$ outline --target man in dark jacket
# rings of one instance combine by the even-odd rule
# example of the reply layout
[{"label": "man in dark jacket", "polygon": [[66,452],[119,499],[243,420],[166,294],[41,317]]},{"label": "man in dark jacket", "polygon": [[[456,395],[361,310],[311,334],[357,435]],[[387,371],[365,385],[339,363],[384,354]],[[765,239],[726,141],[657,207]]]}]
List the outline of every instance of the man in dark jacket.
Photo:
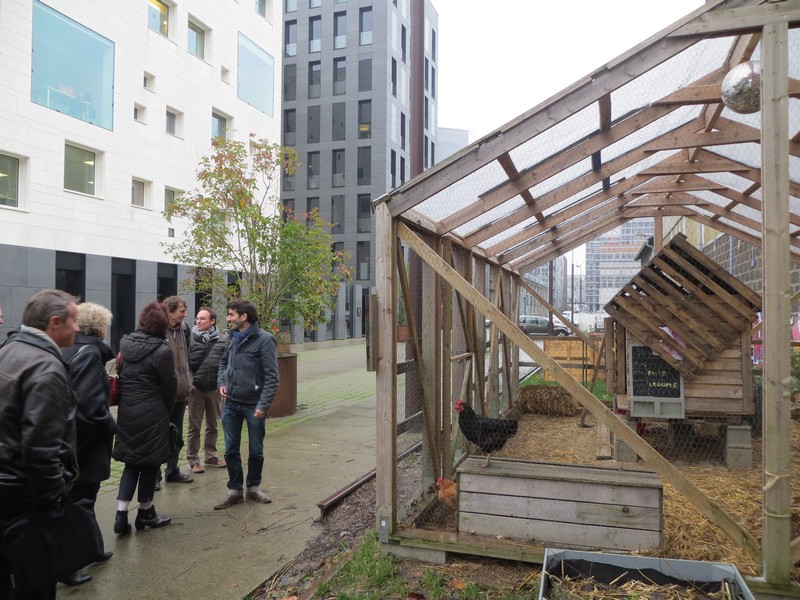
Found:
[{"label": "man in dark jacket", "polygon": [[[276,343],[272,335],[257,327],[257,314],[255,306],[250,301],[236,300],[227,304],[227,320],[231,333],[230,343],[219,364],[218,383],[220,394],[225,400],[222,415],[223,430],[225,437],[225,457],[229,474],[228,493],[214,508],[224,509],[244,501],[242,497],[261,503],[271,503],[270,495],[260,489],[264,459],[263,452],[266,414],[278,390],[278,371]],[[249,452],[245,494],[243,494],[243,470],[240,449],[242,426],[246,420],[248,427]]]},{"label": "man in dark jacket", "polygon": [[178,296],[171,296],[163,300],[163,304],[167,307],[170,321],[166,336],[167,343],[173,354],[177,384],[175,400],[170,416],[170,421],[177,428],[179,441],[178,447],[168,459],[164,475],[167,482],[188,483],[194,481],[191,476],[181,472],[178,465],[180,449],[183,445],[183,426],[187,400],[192,387],[192,378],[188,364],[188,348],[190,340],[190,328],[184,323],[187,307],[186,301]]},{"label": "man in dark jacket", "polygon": [[[223,467],[227,464],[217,456],[218,424],[221,411],[222,401],[217,388],[217,382],[219,363],[228,341],[227,333],[218,331],[216,314],[210,307],[201,307],[197,313],[194,327],[191,333],[188,362],[190,371],[193,376],[193,386],[188,402],[187,457],[192,473],[204,473],[204,466]],[[206,420],[204,448],[204,465],[200,461],[199,455],[201,426],[204,416]]]},{"label": "man in dark jacket", "polygon": [[[75,447],[74,421],[76,406],[67,367],[61,356],[61,349],[72,345],[77,328],[76,321],[78,311],[74,297],[60,290],[47,289],[34,294],[24,308],[21,331],[8,338],[0,349],[0,443],[0,538],[13,521],[33,509],[35,514],[46,515],[54,512],[78,474]],[[42,589],[23,598],[55,599],[55,573],[52,581],[42,581]],[[23,596],[13,594],[8,574],[2,573],[0,577],[0,597],[20,600]]]}]

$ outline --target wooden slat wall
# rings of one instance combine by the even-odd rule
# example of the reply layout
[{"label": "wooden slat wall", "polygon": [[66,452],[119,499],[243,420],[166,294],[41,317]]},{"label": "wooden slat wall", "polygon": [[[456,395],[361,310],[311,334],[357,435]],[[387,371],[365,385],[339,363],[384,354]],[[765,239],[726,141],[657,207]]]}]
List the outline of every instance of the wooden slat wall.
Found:
[{"label": "wooden slat wall", "polygon": [[[568,372],[575,379],[582,382],[591,380],[593,368],[597,360],[598,353],[596,349],[579,339],[547,338],[544,341],[544,350]],[[598,379],[605,382],[605,362],[603,359],[599,368]],[[554,381],[553,376],[545,370],[544,381]]]}]

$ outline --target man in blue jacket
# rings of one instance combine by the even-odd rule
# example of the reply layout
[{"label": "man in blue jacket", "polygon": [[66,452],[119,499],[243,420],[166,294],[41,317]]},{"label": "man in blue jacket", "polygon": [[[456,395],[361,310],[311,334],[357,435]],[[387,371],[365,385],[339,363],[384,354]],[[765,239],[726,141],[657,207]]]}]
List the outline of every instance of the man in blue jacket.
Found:
[{"label": "man in blue jacket", "polygon": [[[276,343],[272,335],[258,327],[256,309],[252,302],[242,300],[228,302],[226,319],[230,329],[230,344],[220,360],[217,383],[224,402],[222,417],[223,430],[225,438],[225,456],[229,477],[227,495],[213,508],[221,510],[242,502],[245,498],[260,503],[271,503],[270,495],[260,489],[264,459],[263,454],[266,414],[276,394],[278,387],[278,371]],[[244,480],[240,447],[243,422],[247,420],[249,449],[246,494],[243,489]]]}]

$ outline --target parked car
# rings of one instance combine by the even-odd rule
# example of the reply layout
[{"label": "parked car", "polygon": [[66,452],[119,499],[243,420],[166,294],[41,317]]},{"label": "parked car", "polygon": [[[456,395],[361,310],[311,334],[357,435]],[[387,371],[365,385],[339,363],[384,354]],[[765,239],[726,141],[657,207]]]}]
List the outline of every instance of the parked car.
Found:
[{"label": "parked car", "polygon": [[[549,331],[548,329],[549,323],[547,317],[532,315],[522,315],[519,321],[519,326],[527,335],[548,335]],[[566,336],[570,333],[567,327],[554,321],[553,326],[553,335],[562,336]]]}]

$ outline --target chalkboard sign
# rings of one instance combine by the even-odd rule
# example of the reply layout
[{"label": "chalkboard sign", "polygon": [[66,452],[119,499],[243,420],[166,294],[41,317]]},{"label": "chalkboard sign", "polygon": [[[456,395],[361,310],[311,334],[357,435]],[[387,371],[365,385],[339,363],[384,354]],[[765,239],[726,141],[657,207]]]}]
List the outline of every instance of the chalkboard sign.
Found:
[{"label": "chalkboard sign", "polygon": [[628,393],[630,400],[631,415],[639,417],[647,416],[667,418],[684,418],[684,387],[683,376],[660,356],[653,352],[647,345],[631,343],[628,347]]}]

